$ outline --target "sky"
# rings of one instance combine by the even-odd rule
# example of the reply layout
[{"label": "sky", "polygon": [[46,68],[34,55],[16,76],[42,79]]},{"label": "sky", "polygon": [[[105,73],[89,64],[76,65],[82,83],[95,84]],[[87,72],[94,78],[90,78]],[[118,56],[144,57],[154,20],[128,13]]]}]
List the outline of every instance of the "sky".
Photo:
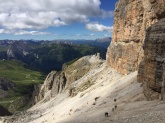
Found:
[{"label": "sky", "polygon": [[0,40],[7,39],[19,40],[22,39],[46,40],[65,39],[94,39],[107,37],[111,37],[113,29],[113,12],[115,8],[115,4],[118,0],[0,0]]}]

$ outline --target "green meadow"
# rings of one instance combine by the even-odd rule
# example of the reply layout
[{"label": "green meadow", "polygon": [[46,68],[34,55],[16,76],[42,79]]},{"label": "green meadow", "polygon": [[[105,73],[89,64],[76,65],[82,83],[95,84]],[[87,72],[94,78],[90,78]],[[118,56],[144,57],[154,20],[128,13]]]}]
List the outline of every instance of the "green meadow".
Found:
[{"label": "green meadow", "polygon": [[[19,104],[20,101],[19,100],[24,97],[24,98],[28,97],[32,94],[33,90],[34,84],[43,83],[46,76],[43,73],[29,69],[29,68],[26,64],[21,62],[22,61],[14,60],[0,60],[0,78],[4,78],[8,80],[10,80],[15,83],[16,87],[12,90],[7,91],[9,92],[9,93],[8,97],[4,98],[0,98],[0,104],[9,109],[10,109],[11,105],[16,105],[11,103],[12,102],[14,102],[18,104],[17,107],[14,108],[18,109],[24,104]],[[14,110],[13,111],[14,113]]]}]

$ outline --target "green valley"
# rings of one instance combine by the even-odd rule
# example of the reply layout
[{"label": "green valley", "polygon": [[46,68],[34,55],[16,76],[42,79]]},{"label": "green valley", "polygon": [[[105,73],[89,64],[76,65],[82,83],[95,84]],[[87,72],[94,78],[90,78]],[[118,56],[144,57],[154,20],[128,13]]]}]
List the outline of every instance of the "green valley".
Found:
[{"label": "green valley", "polygon": [[[4,95],[2,94],[0,98],[0,104],[6,108],[9,109],[10,112],[14,112],[19,109],[27,105],[27,102],[30,103],[30,98],[34,88],[34,84],[44,83],[43,82],[44,80],[46,75],[43,74],[43,73],[29,69],[28,66],[20,61],[16,60],[1,60],[0,63],[0,78],[10,81],[13,83],[13,88],[5,90],[3,90],[3,87],[5,86],[9,86],[9,84],[4,85],[3,83],[0,82],[1,85],[0,86],[2,86],[0,89],[1,93],[5,93]],[[4,87],[7,88],[9,87]]]}]

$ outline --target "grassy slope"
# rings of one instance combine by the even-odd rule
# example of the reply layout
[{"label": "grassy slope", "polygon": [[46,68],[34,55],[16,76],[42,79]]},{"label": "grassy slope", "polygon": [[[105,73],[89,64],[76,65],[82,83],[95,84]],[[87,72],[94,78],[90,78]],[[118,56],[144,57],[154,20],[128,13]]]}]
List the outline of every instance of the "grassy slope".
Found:
[{"label": "grassy slope", "polygon": [[17,84],[26,85],[38,83],[44,82],[43,81],[45,77],[42,73],[35,71],[30,70],[26,65],[26,64],[23,63],[17,60],[1,60],[0,63],[0,77],[4,77],[10,80],[11,80]]},{"label": "grassy slope", "polygon": [[[27,65],[21,62],[22,61],[14,60],[1,60],[0,63],[0,77],[3,78],[3,77],[9,80],[11,80],[16,84],[16,88],[13,90],[8,92],[10,93],[8,98],[0,98],[0,104],[7,108],[9,108],[11,104],[11,101],[16,101],[20,99],[20,97],[22,98],[28,96],[31,92],[32,94],[33,89],[33,85],[39,83],[43,83],[45,78],[45,74],[44,76],[42,73],[28,69]],[[18,107],[19,109],[19,104]],[[20,106],[22,106],[21,104]]]}]

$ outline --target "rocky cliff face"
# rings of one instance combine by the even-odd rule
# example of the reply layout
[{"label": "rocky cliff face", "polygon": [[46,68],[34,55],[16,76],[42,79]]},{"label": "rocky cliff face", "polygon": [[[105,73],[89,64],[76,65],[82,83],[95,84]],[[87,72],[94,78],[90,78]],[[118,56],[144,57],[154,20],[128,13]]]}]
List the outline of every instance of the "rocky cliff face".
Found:
[{"label": "rocky cliff face", "polygon": [[10,46],[7,51],[7,55],[8,59],[21,59],[25,56],[29,54],[32,49],[31,47],[23,42],[19,41],[16,41],[12,43],[11,42]]},{"label": "rocky cliff face", "polygon": [[85,75],[91,69],[97,66],[102,64],[103,62],[104,61],[100,59],[99,54],[97,55],[90,56],[86,56],[82,58],[81,58],[72,64],[66,67],[60,72],[53,71],[50,73],[48,75],[44,82],[44,84],[36,85],[33,94],[33,99],[32,103],[35,104],[41,100],[43,99],[46,101],[48,101],[51,97],[55,97],[56,95],[65,91],[68,93],[68,96],[73,96],[74,94],[73,95],[74,91],[72,86],[71,88],[71,84]]},{"label": "rocky cliff face", "polygon": [[148,99],[148,100],[159,99],[157,98],[164,99],[165,99],[165,19],[162,19],[152,26],[147,29],[146,36],[144,42],[144,47],[143,45],[144,51],[144,58],[140,65],[138,75],[138,80],[143,83],[144,91],[144,93]]},{"label": "rocky cliff face", "polygon": [[[64,90],[66,85],[67,79],[65,75],[65,72],[59,73],[55,72],[57,71],[52,71],[52,72],[48,74],[47,78],[45,79],[44,84],[40,85],[42,84],[35,85],[33,95],[33,104],[35,104],[44,98],[45,98],[45,101],[49,100],[52,96],[53,97],[59,93],[60,93]],[[48,93],[50,94],[47,94]]]},{"label": "rocky cliff face", "polygon": [[[33,94],[32,98],[33,97],[32,101],[33,105],[35,104],[45,97],[45,94],[49,91],[51,91],[53,83],[54,80],[57,73],[56,71],[51,71],[53,72],[49,73],[44,82],[44,84],[39,84],[34,86],[34,90]],[[47,96],[47,99],[50,99],[50,96]]]},{"label": "rocky cliff face", "polygon": [[136,70],[137,70],[139,62],[140,62],[143,56],[143,51],[142,47],[143,43],[143,40],[145,36],[145,30],[150,26],[155,23],[159,20],[163,18],[165,6],[165,0],[119,0],[117,4],[116,3],[116,7],[114,15],[114,26],[112,42],[109,48],[108,47],[107,58],[107,64],[113,68],[117,69],[119,71],[123,74],[127,74]]}]

